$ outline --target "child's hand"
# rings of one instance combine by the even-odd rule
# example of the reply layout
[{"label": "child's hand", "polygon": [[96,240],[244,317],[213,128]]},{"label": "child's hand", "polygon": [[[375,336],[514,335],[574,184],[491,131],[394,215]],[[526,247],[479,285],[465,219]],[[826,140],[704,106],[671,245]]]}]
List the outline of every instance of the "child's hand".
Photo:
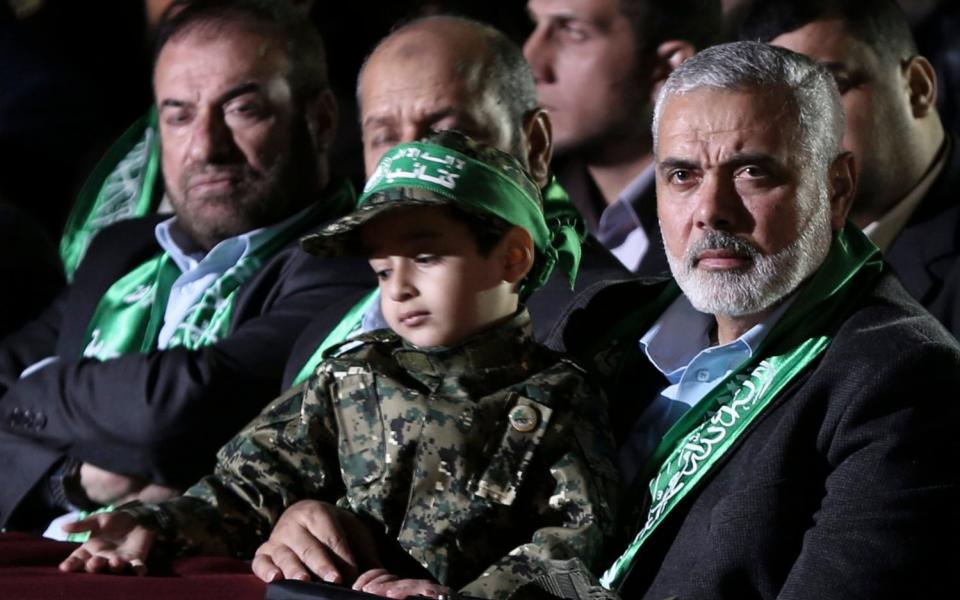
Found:
[{"label": "child's hand", "polygon": [[436,598],[441,594],[449,594],[451,590],[447,587],[428,580],[402,579],[388,572],[384,569],[372,569],[361,574],[353,585],[353,589],[390,598],[402,599],[411,596],[419,595]]},{"label": "child's hand", "polygon": [[281,579],[311,580],[312,574],[329,583],[351,583],[362,569],[379,566],[373,537],[362,522],[352,513],[328,503],[314,500],[303,500],[290,506],[279,518],[268,540],[258,548],[252,565],[253,571],[261,580],[269,582]]},{"label": "child's hand", "polygon": [[153,544],[155,532],[137,523],[133,517],[123,512],[112,512],[94,515],[85,519],[64,525],[63,529],[70,533],[89,531],[91,535],[90,539],[70,554],[59,566],[60,570],[66,572],[76,572],[80,571],[121,573],[129,570],[138,575],[146,574],[145,560]]}]

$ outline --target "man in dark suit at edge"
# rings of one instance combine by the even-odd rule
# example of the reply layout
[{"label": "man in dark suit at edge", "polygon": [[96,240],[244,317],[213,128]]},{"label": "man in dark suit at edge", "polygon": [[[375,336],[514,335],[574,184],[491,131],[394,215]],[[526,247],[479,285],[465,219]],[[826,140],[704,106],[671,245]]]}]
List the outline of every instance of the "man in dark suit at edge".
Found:
[{"label": "man in dark suit at edge", "polygon": [[[631,486],[636,518],[619,556],[600,580],[622,598],[860,598],[945,597],[954,592],[950,574],[960,555],[952,541],[958,528],[960,438],[951,433],[960,416],[960,346],[904,289],[859,228],[845,221],[855,190],[854,157],[841,149],[844,110],[829,71],[801,55],[753,41],[708,48],[677,68],[658,96],[654,120],[658,213],[673,278],[657,285],[638,281],[595,286],[571,312],[553,342],[590,362],[611,398],[622,473]],[[561,564],[551,590],[583,585],[583,573]]]},{"label": "man in dark suit at edge", "polygon": [[36,320],[4,340],[0,352],[0,523],[6,529],[41,531],[50,518],[68,511],[95,509],[135,497],[158,499],[189,483],[211,467],[216,449],[277,393],[290,345],[310,320],[327,305],[375,284],[360,261],[317,260],[298,249],[298,238],[353,208],[354,192],[346,182],[330,178],[327,155],[338,112],[328,85],[322,41],[310,25],[282,2],[207,0],[174,5],[158,34],[154,84],[162,144],[162,169],[175,217],[134,219],[104,230],[94,242],[68,290]]},{"label": "man in dark suit at edge", "polygon": [[894,0],[814,0],[802,3],[776,0],[755,3],[745,16],[740,38],[767,42],[804,54],[828,67],[838,84],[846,114],[844,147],[853,153],[858,166],[858,189],[849,217],[876,243],[907,291],[960,339],[960,154],[957,137],[946,133],[936,107],[937,79],[931,63],[919,53],[903,11]]}]

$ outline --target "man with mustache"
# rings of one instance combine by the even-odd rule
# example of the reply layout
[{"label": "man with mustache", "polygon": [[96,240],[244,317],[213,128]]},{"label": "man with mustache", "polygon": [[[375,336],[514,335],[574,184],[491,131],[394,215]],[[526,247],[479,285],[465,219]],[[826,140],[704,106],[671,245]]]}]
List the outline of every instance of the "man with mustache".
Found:
[{"label": "man with mustache", "polygon": [[[952,593],[949,574],[960,556],[952,540],[958,527],[960,439],[951,431],[959,418],[960,349],[949,333],[910,297],[882,261],[878,249],[846,219],[856,187],[853,155],[840,149],[845,115],[829,71],[798,54],[751,41],[708,48],[677,68],[658,95],[653,125],[659,219],[673,279],[660,283],[622,282],[602,287],[573,310],[553,341],[589,362],[610,394],[622,469],[636,513],[620,554],[600,581],[623,598],[852,598],[944,597]],[[553,589],[575,589],[587,579],[582,572],[560,564]]]},{"label": "man with mustache", "polygon": [[[155,107],[151,107],[146,113],[129,126],[110,146],[86,178],[66,217],[59,243],[60,256],[67,279],[71,280],[90,243],[99,231],[114,222],[155,213],[169,214],[172,208],[165,199],[162,173],[156,168],[160,158],[160,145],[158,137],[158,115]],[[149,31],[154,31],[160,22],[160,18],[173,2],[172,0],[145,0],[144,6]],[[306,19],[313,0],[279,0],[289,4]]]},{"label": "man with mustache", "polygon": [[212,467],[215,450],[277,392],[290,345],[319,309],[374,284],[359,261],[315,259],[299,250],[296,239],[353,208],[353,190],[329,176],[327,154],[338,112],[327,83],[322,42],[311,26],[283,3],[249,0],[207,0],[176,3],[159,30],[153,80],[162,148],[161,165],[174,217],[133,219],[107,229],[97,236],[68,290],[37,319],[0,343],[0,473],[5,481],[0,497],[0,527],[39,532],[53,516],[78,509],[92,510],[134,497],[159,498],[192,481]]}]

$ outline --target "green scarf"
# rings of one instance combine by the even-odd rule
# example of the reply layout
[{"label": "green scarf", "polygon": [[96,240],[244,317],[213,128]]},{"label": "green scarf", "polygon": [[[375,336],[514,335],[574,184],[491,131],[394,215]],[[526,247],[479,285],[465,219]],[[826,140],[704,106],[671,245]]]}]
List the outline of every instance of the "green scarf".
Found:
[{"label": "green scarf", "polygon": [[157,112],[155,107],[122,134],[96,166],[82,188],[68,218],[60,244],[60,254],[68,280],[72,280],[75,271],[95,234],[105,227],[120,220],[143,216],[152,212],[159,205],[160,195],[155,193],[155,185],[159,170],[160,157],[157,124]]},{"label": "green scarf", "polygon": [[[134,352],[148,352],[157,348],[157,338],[162,326],[171,288],[181,272],[166,252],[148,260],[114,283],[100,301],[87,328],[83,356],[106,360]],[[239,288],[255,274],[266,260],[280,248],[300,235],[305,228],[316,223],[322,218],[344,214],[354,203],[353,187],[343,183],[334,193],[320,201],[298,218],[273,234],[270,239],[242,258],[219,277],[189,310],[172,335],[168,347],[180,346],[193,350],[216,342],[228,333],[234,304]]]},{"label": "green scarf", "polygon": [[781,391],[823,353],[830,343],[832,334],[842,322],[859,295],[870,289],[884,267],[879,251],[856,227],[848,225],[836,237],[827,258],[813,277],[800,290],[794,303],[762,343],[754,359],[731,374],[708,394],[667,432],[639,480],[648,481],[651,497],[647,518],[632,543],[603,576],[602,585],[613,590],[623,581],[642,545],[684,497],[689,494]]},{"label": "green scarf", "polygon": [[543,211],[548,228],[554,232],[554,245],[565,250],[558,253],[558,259],[557,268],[563,273],[573,273],[570,279],[570,286],[572,290],[582,255],[582,244],[586,239],[588,232],[586,224],[582,216],[573,204],[568,194],[558,181],[555,176],[551,174],[549,182],[542,191]]},{"label": "green scarf", "polygon": [[374,289],[368,293],[347,312],[325,338],[304,364],[291,384],[295,386],[308,379],[326,356],[327,350],[345,341],[360,331],[362,324],[362,318],[365,313],[374,303],[379,301],[378,289]]},{"label": "green scarf", "polygon": [[441,131],[414,142],[399,144],[384,154],[367,183],[354,211],[318,232],[301,240],[302,247],[309,252],[327,256],[353,252],[358,229],[367,222],[389,211],[416,206],[454,206],[480,218],[494,217],[508,224],[525,229],[533,240],[536,258],[532,268],[520,284],[519,291],[521,301],[546,282],[555,268],[561,268],[573,289],[579,267],[582,221],[571,217],[574,210],[569,201],[554,192],[550,199],[551,217],[549,223],[543,204],[541,191],[516,158],[495,148],[480,143],[456,131]]}]

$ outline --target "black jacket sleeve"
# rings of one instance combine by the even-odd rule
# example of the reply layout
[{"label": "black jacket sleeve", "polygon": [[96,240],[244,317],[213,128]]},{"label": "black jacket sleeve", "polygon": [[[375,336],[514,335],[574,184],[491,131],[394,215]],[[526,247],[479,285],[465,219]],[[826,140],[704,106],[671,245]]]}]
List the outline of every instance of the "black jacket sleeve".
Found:
[{"label": "black jacket sleeve", "polygon": [[[129,355],[106,361],[79,358],[87,320],[107,285],[89,285],[79,273],[63,310],[58,346],[60,361],[10,385],[0,400],[0,430],[115,472],[142,477],[152,482],[183,486],[211,468],[216,449],[279,392],[282,370],[292,343],[317,312],[343,296],[375,285],[369,267],[354,259],[318,259],[301,251],[295,242],[270,259],[238,292],[230,333],[216,344],[193,351],[181,348]],[[46,473],[19,474],[19,480],[38,482]],[[70,320],[75,314],[82,320],[81,327]],[[92,248],[88,259],[103,255]],[[10,489],[0,496],[18,495]]]}]

